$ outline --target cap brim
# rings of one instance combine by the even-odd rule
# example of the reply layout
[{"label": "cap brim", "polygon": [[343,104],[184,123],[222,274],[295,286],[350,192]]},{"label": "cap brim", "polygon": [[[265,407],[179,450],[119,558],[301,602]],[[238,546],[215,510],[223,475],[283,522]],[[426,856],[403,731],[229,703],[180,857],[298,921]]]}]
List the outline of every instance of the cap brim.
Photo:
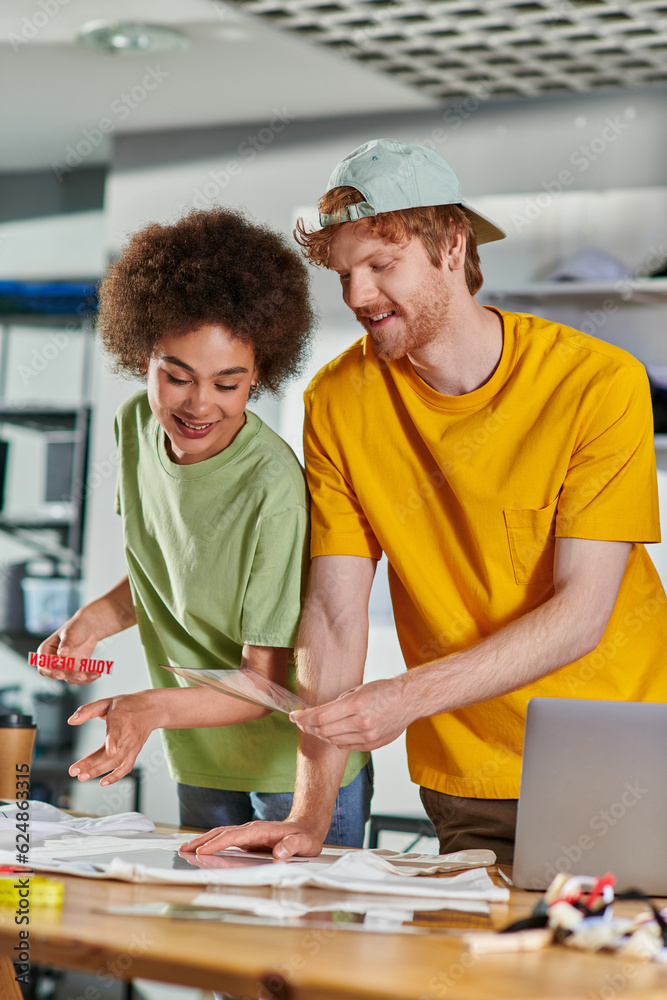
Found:
[{"label": "cap brim", "polygon": [[506,238],[507,234],[489,219],[480,213],[470,208],[465,202],[461,202],[459,206],[463,209],[473,225],[477,239],[478,244],[488,243]]}]

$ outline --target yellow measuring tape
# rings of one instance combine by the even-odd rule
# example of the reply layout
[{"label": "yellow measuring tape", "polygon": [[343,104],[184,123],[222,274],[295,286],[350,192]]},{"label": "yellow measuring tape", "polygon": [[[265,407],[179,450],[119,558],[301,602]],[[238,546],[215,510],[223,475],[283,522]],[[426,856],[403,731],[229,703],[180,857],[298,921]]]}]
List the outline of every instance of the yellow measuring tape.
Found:
[{"label": "yellow measuring tape", "polygon": [[62,882],[42,876],[29,875],[17,868],[10,873],[5,865],[0,870],[0,907],[11,907],[27,914],[34,908],[58,908],[62,905],[64,893],[64,886]]}]

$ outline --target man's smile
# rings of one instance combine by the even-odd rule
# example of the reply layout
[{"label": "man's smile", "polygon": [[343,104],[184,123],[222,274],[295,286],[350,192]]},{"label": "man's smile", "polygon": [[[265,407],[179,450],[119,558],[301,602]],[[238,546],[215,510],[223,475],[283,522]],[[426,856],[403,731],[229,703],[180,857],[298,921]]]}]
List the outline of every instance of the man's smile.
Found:
[{"label": "man's smile", "polygon": [[371,330],[380,328],[386,324],[397,313],[393,310],[385,310],[369,314],[369,313],[361,314],[357,313],[357,318],[362,324],[366,323]]}]

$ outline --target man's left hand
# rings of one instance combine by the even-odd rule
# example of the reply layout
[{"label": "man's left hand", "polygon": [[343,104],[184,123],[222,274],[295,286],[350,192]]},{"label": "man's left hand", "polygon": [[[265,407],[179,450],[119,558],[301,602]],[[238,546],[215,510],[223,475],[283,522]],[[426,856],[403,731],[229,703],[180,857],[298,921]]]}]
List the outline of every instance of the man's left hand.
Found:
[{"label": "man's left hand", "polygon": [[290,718],[302,731],[347,750],[369,751],[383,746],[395,740],[417,716],[409,707],[406,686],[407,674],[390,679],[375,681],[356,687],[341,695],[334,701],[314,708],[291,713]]}]

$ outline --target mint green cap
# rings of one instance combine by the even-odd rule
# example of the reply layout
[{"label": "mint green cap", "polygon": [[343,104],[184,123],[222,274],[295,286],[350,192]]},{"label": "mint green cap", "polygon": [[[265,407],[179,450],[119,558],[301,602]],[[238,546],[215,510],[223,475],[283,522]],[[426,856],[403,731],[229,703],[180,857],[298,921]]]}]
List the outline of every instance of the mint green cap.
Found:
[{"label": "mint green cap", "polygon": [[469,216],[480,244],[505,238],[505,232],[482,214],[472,209],[462,198],[460,182],[449,164],[431,148],[417,144],[407,144],[395,139],[374,139],[356,148],[337,165],[328,181],[327,191],[344,186],[351,186],[360,192],[365,200],[333,214],[320,213],[319,220],[322,227],[404,209],[452,204],[461,208]]}]

